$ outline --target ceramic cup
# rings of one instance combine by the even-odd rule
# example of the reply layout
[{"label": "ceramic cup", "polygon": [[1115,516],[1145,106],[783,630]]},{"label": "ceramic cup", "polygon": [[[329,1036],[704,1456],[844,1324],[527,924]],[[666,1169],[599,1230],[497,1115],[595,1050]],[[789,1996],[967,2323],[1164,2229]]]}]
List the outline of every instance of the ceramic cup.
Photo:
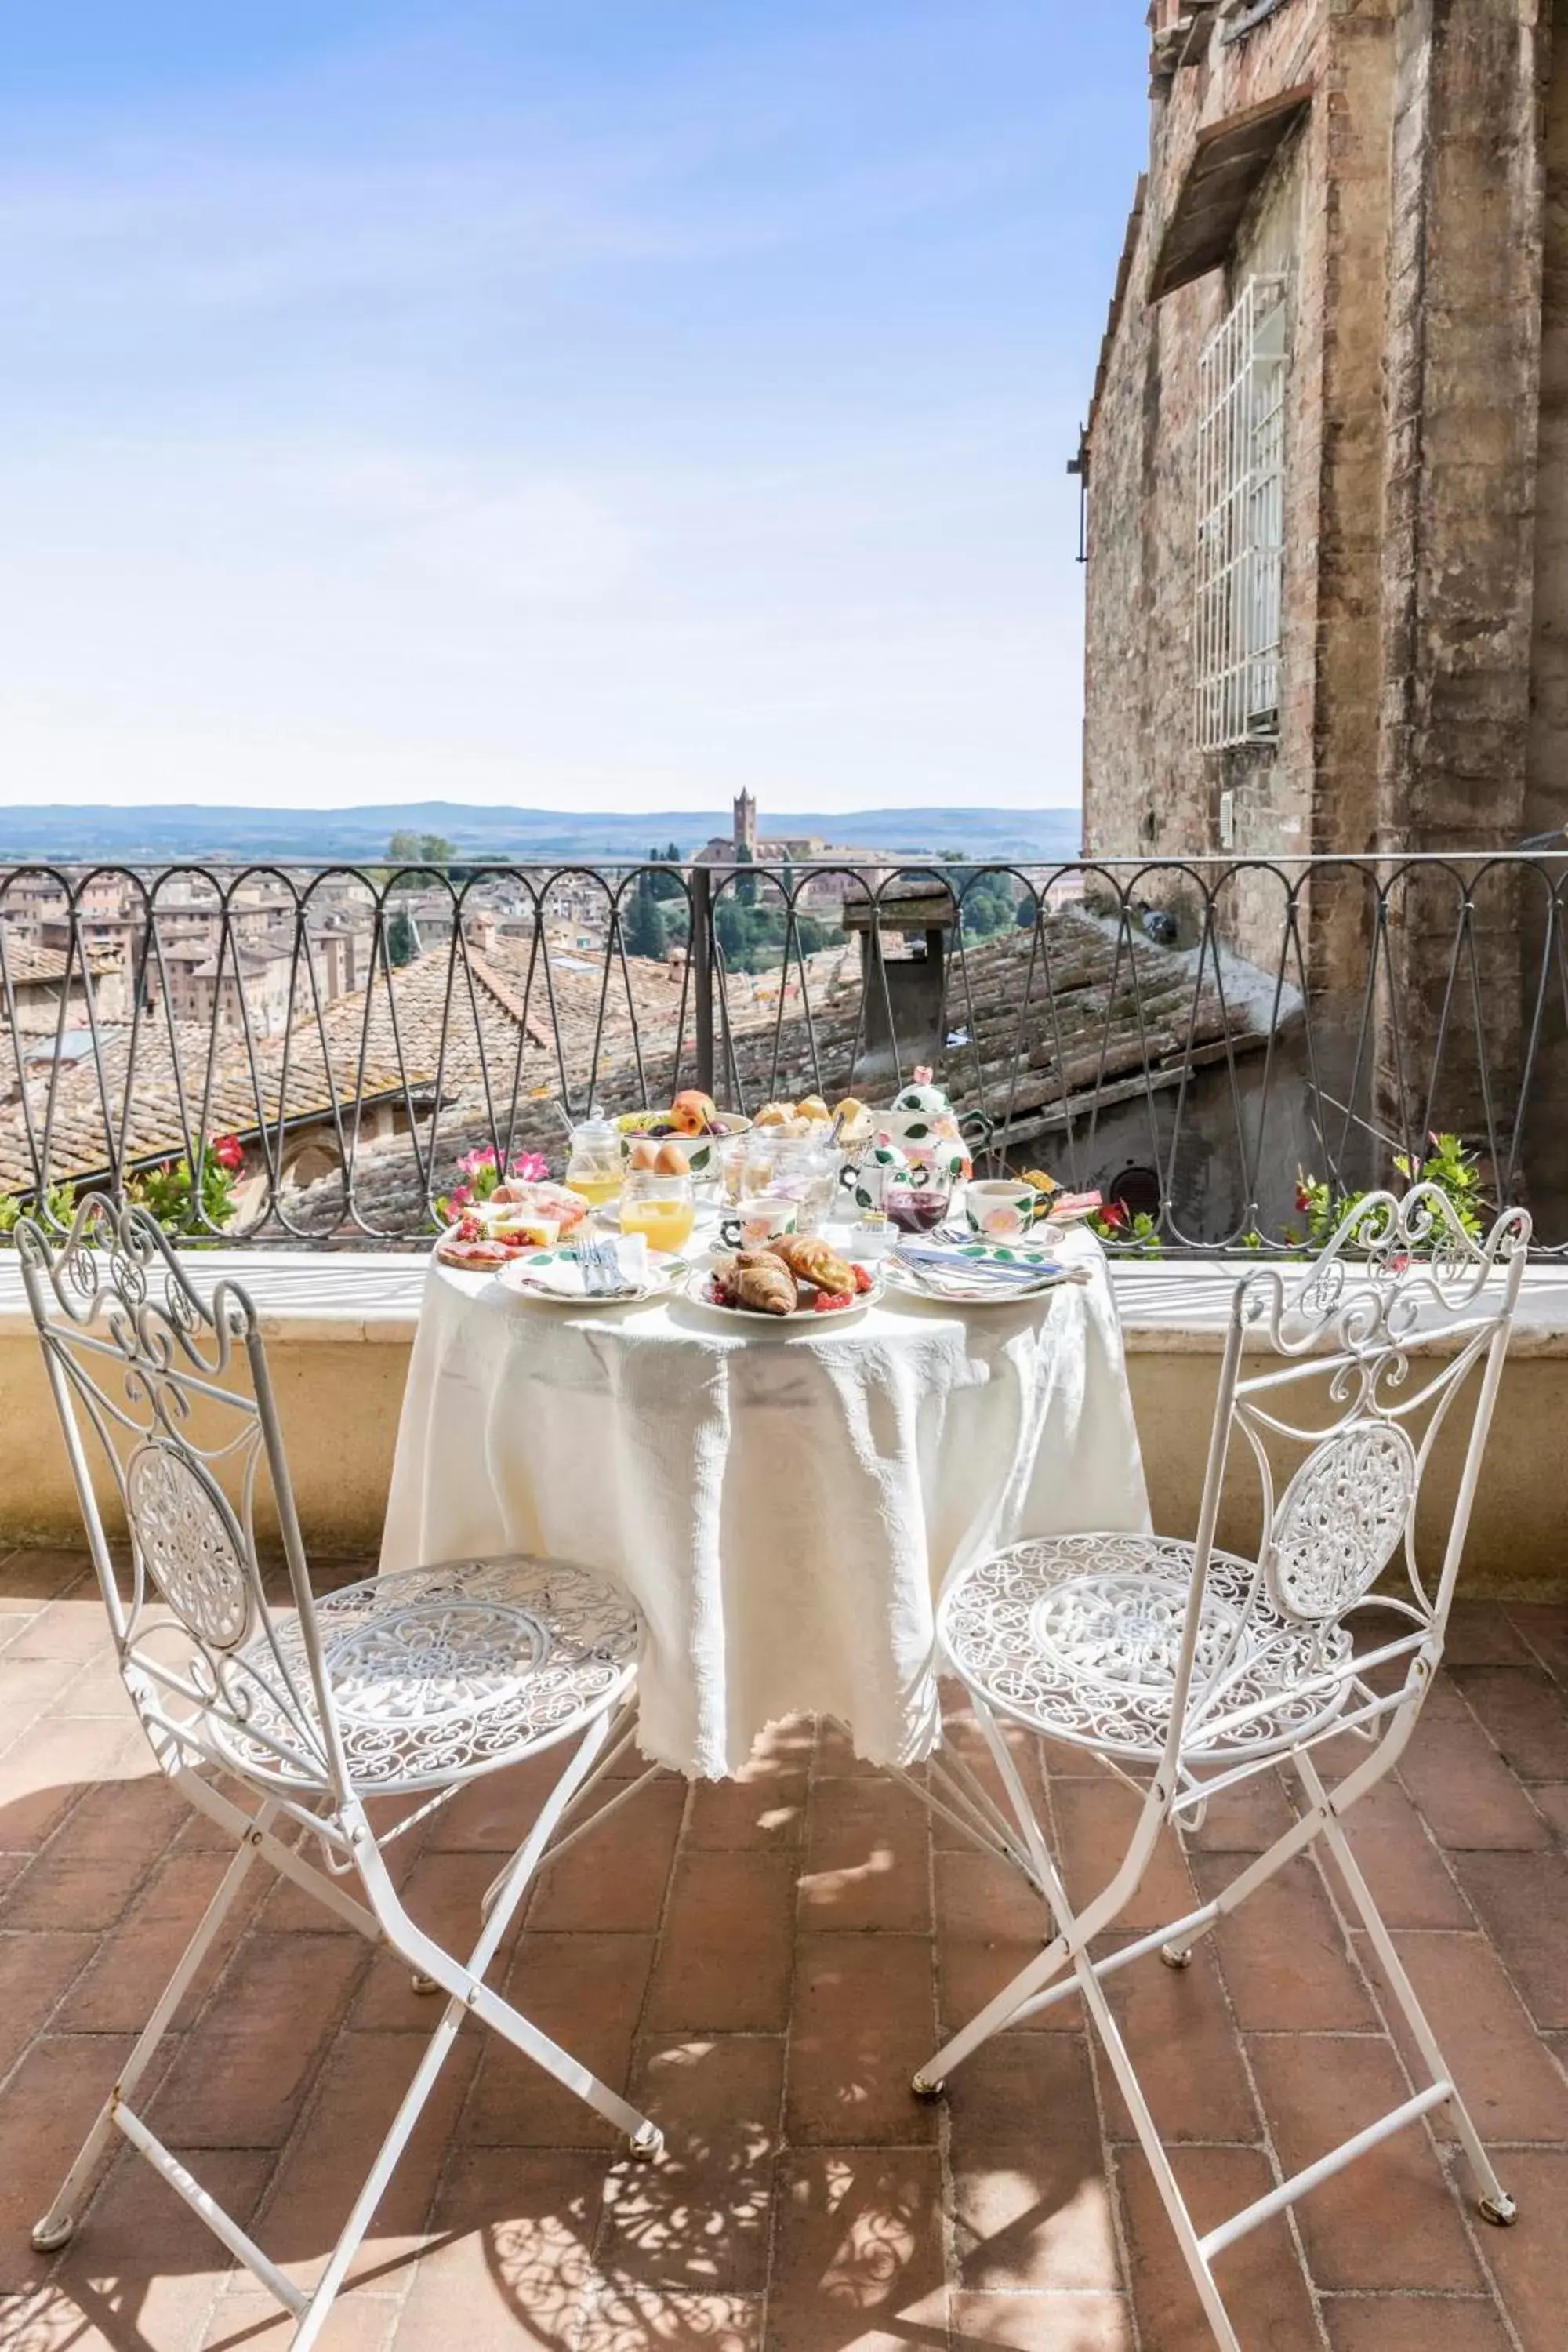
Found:
[{"label": "ceramic cup", "polygon": [[779,1193],[748,1198],[738,1202],[734,1210],[723,1213],[719,1223],[721,1245],[730,1251],[762,1248],[771,1240],[797,1231],[800,1207],[798,1201]]},{"label": "ceramic cup", "polygon": [[964,1213],[971,1231],[984,1239],[1002,1242],[1019,1238],[1030,1230],[1040,1196],[1034,1188],[1021,1181],[970,1181],[965,1192]]}]

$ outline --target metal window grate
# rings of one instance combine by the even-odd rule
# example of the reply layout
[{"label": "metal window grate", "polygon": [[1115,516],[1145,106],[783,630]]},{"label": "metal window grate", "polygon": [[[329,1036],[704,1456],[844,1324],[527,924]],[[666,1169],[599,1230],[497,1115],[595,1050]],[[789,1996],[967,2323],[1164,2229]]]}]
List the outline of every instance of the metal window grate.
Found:
[{"label": "metal window grate", "polygon": [[1274,737],[1278,728],[1283,549],[1283,493],[1286,280],[1279,276],[1255,276],[1202,351],[1199,365],[1194,648],[1196,741],[1208,750]]}]

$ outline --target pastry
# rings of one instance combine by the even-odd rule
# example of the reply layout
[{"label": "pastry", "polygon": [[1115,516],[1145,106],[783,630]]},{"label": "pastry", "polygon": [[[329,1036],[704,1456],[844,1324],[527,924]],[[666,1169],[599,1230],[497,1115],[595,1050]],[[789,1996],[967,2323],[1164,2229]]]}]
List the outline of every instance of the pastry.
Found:
[{"label": "pastry", "polygon": [[838,1295],[855,1290],[854,1269],[826,1241],[814,1237],[785,1235],[775,1238],[769,1245],[771,1255],[781,1260],[792,1276],[821,1290]]},{"label": "pastry", "polygon": [[751,1310],[782,1317],[795,1312],[799,1305],[799,1297],[795,1276],[772,1250],[740,1253],[733,1262],[733,1272],[724,1287],[732,1287],[733,1304]]}]

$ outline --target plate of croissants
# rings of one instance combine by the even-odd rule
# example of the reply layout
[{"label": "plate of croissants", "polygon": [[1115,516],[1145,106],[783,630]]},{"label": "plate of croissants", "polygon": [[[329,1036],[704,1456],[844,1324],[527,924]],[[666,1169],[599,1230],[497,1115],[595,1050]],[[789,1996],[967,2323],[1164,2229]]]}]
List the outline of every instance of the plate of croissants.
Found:
[{"label": "plate of croissants", "polygon": [[881,1279],[864,1266],[851,1262],[823,1239],[792,1234],[775,1238],[763,1247],[716,1255],[691,1276],[686,1294],[693,1303],[730,1315],[773,1322],[812,1321],[854,1314],[872,1304],[881,1292]]}]

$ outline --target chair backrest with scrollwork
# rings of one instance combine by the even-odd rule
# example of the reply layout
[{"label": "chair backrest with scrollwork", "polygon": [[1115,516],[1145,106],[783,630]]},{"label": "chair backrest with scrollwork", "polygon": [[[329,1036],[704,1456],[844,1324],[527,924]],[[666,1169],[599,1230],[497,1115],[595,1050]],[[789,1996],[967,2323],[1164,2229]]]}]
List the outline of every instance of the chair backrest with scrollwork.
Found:
[{"label": "chair backrest with scrollwork", "polygon": [[[1344,1638],[1344,1621],[1373,1598],[1408,1629],[1381,1647],[1381,1663],[1424,1656],[1427,1672],[1439,1656],[1529,1246],[1531,1222],[1522,1209],[1505,1213],[1483,1239],[1468,1233],[1446,1193],[1431,1185],[1363,1196],[1304,1273],[1275,1265],[1249,1272],[1236,1286],[1201,1512],[1189,1654],[1199,1650],[1199,1590],[1208,1571],[1221,1503],[1240,1454],[1251,1462],[1260,1493],[1261,1525],[1248,1589],[1230,1612],[1229,1655],[1217,1663],[1240,1684],[1250,1647],[1275,1627],[1303,1680],[1321,1688],[1360,1674]],[[1440,1440],[1459,1458],[1455,1498],[1435,1561],[1421,1559],[1417,1506]],[[1203,1677],[1182,1676],[1179,1696],[1215,1722],[1215,1660],[1205,1656]],[[1189,1717],[1180,1735],[1191,1740],[1200,1728]]]},{"label": "chair backrest with scrollwork", "polygon": [[[261,1779],[341,1792],[346,1785],[333,1707],[322,1668],[310,1590],[255,1307],[240,1286],[221,1277],[205,1297],[147,1212],[92,1195],[82,1203],[64,1241],[57,1246],[34,1220],[20,1221],[15,1239],[126,1685],[163,1769],[213,1759],[230,1771],[248,1759]],[[294,1609],[279,1617],[268,1603],[257,1542],[258,1505],[268,1492],[277,1513]],[[127,1521],[129,1559],[115,1559],[92,1471],[100,1458]]]}]

